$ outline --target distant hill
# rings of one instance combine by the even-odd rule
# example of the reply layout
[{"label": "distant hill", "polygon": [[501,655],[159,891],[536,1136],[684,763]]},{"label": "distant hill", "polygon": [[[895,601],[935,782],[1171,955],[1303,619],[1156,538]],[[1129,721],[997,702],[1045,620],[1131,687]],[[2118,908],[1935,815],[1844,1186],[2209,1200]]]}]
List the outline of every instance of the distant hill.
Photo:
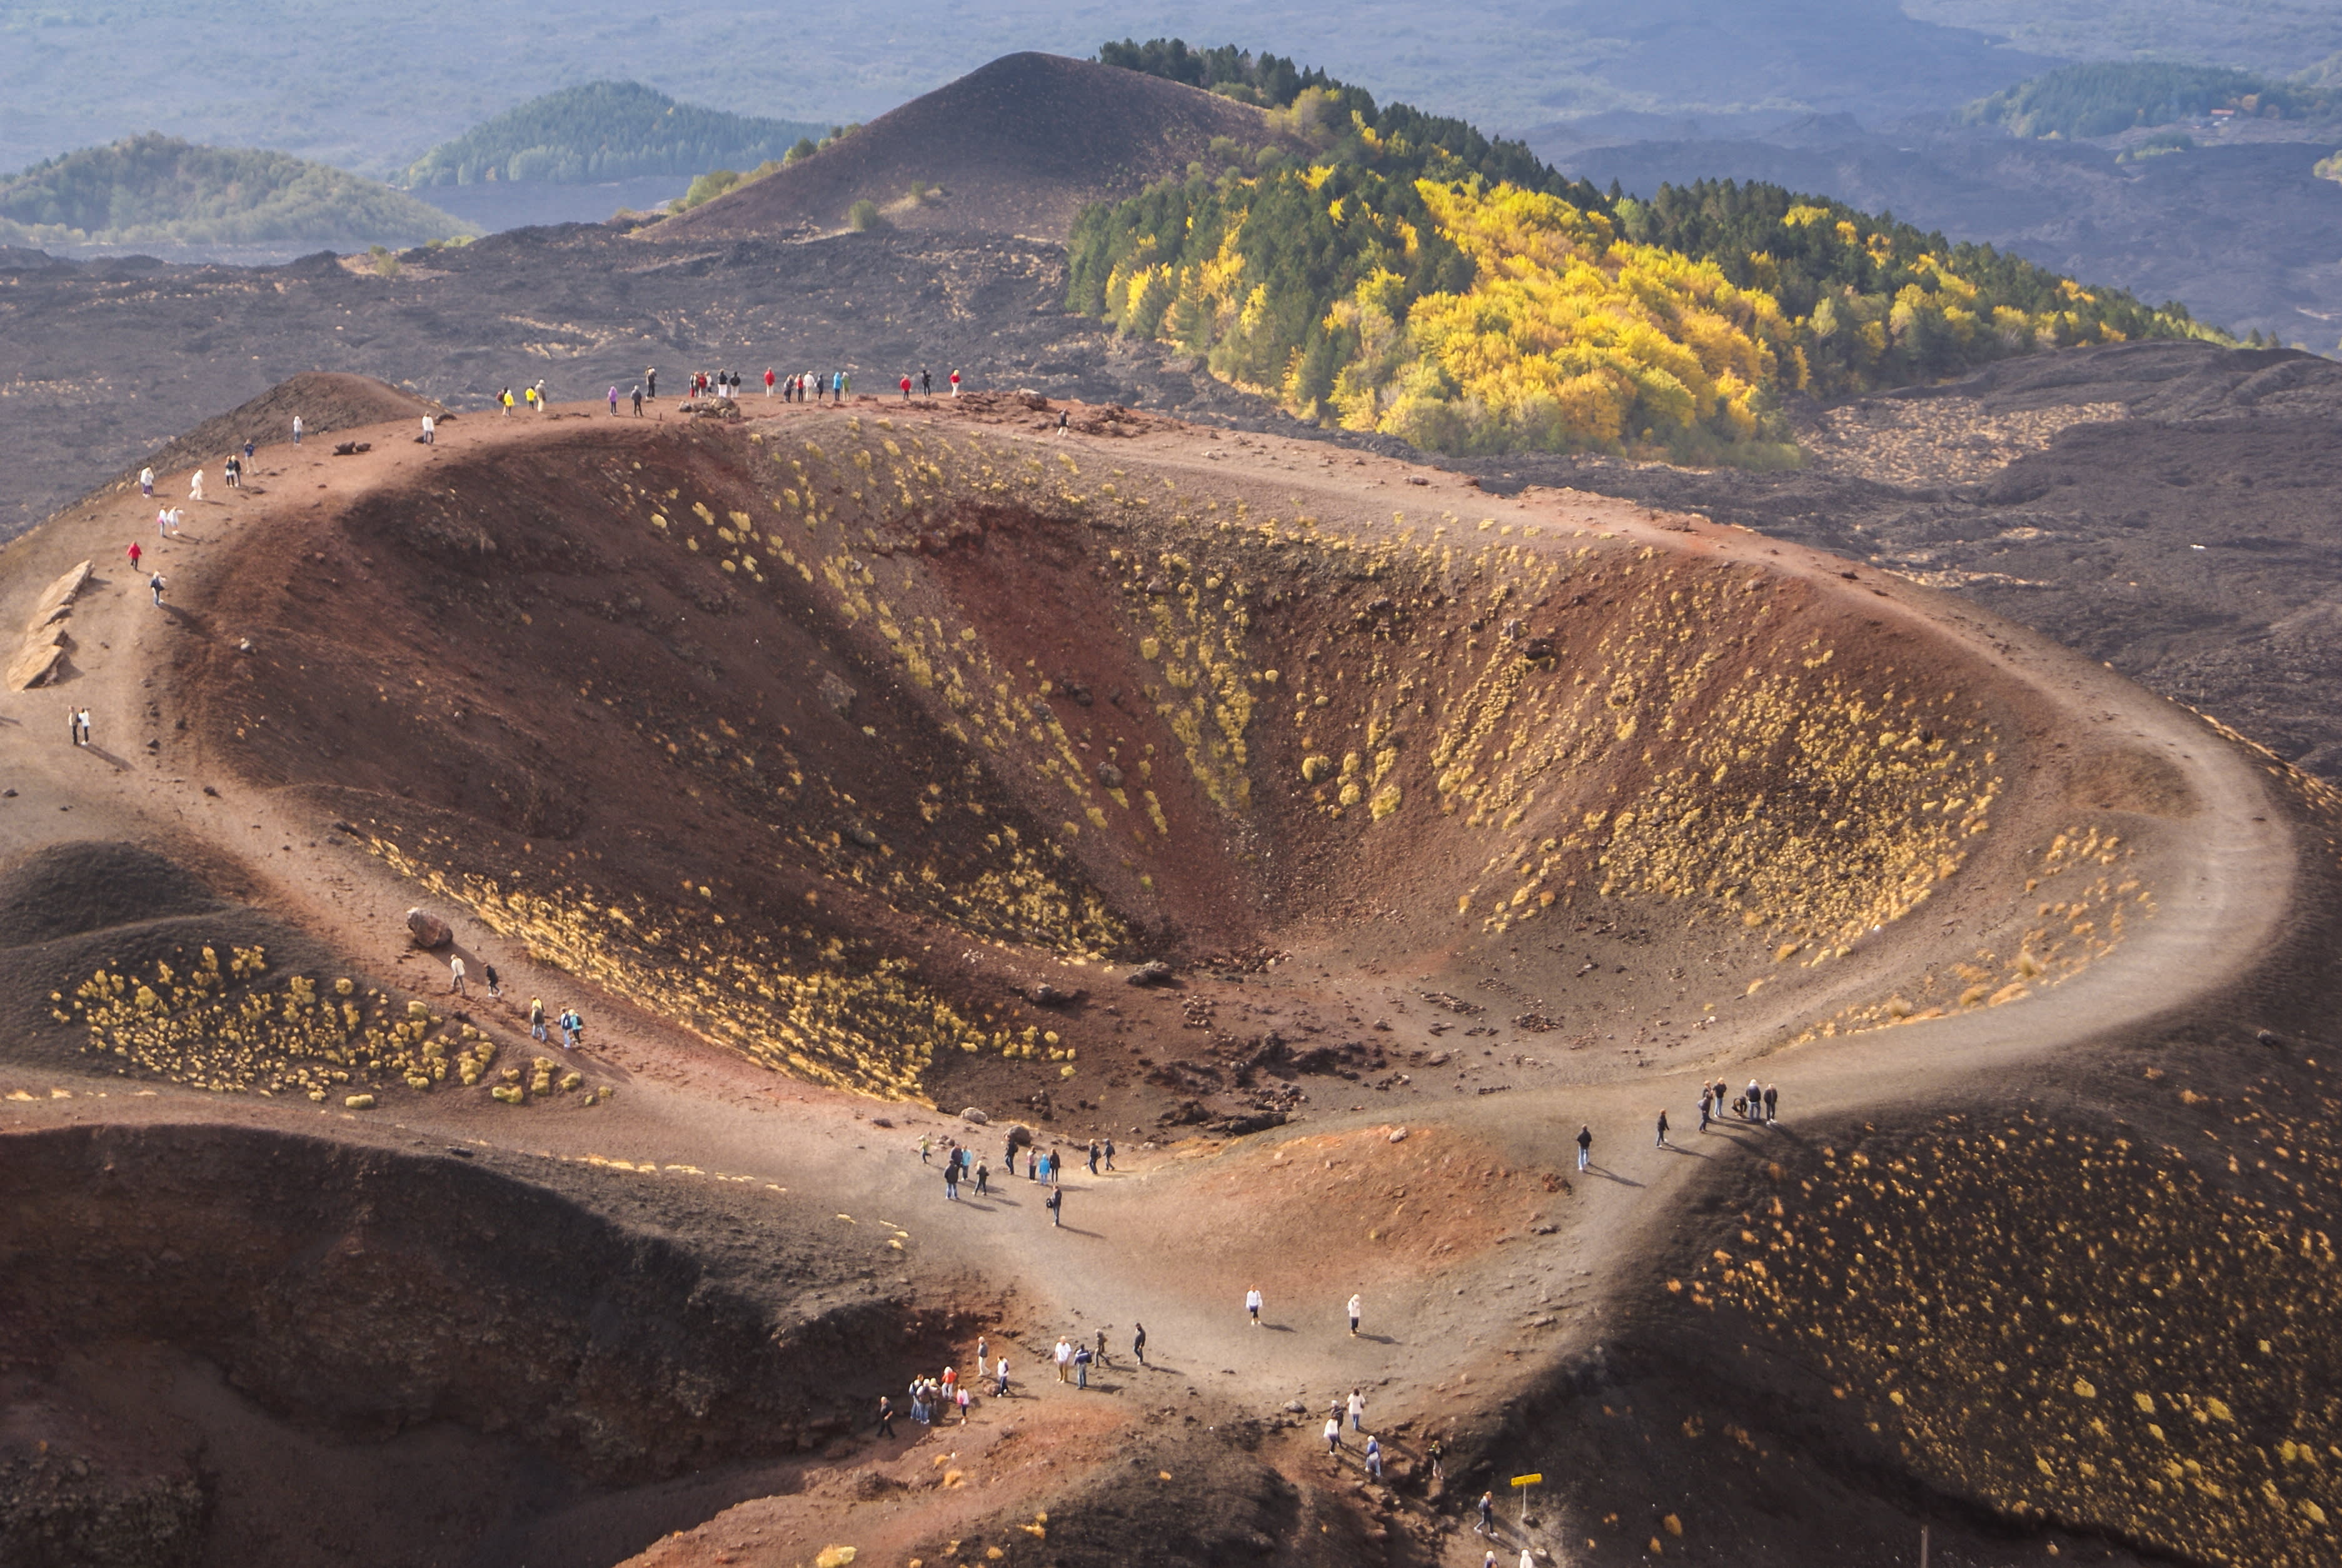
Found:
[{"label": "distant hill", "polygon": [[[1062,238],[1085,205],[1124,198],[1214,154],[1215,138],[1246,151],[1288,140],[1263,109],[1191,86],[1090,62],[1034,53],[1009,55],[880,117],[851,136],[649,231],[656,237],[694,238],[768,235],[840,228],[856,202],[868,201],[893,225],[908,228],[1013,233]],[[915,202],[909,195],[915,185],[928,194]]]},{"label": "distant hill", "polygon": [[723,166],[752,165],[782,157],[801,138],[822,136],[826,128],[810,123],[754,117],[686,105],[637,83],[600,81],[548,94],[519,105],[427,152],[405,171],[402,182],[413,189],[495,182],[597,184],[646,175],[694,175]]},{"label": "distant hill", "polygon": [[286,243],[351,247],[380,243],[400,247],[462,234],[460,221],[402,192],[333,167],[266,150],[211,147],[152,134],[71,153],[0,181],[0,243],[36,246],[152,244],[245,245]]},{"label": "distant hill", "polygon": [[1270,395],[1296,416],[1456,454],[1596,449],[1684,463],[1796,461],[1780,402],[1789,393],[1830,397],[1939,379],[2000,358],[2085,344],[2203,334],[2178,305],[2154,308],[2002,253],[1774,185],[1703,181],[1634,199],[1560,175],[1518,143],[1490,139],[1460,120],[1426,115],[1277,61],[1159,41],[1104,51],[1133,74],[1177,73],[1266,98],[1303,143],[1302,154],[1218,158],[1116,205],[1086,208],[1069,239],[1069,305],[1127,335],[1169,344],[1228,382]]},{"label": "distant hill", "polygon": [[2023,138],[2111,136],[2134,128],[2162,125],[2222,110],[2270,118],[2297,118],[2324,109],[2327,94],[2313,87],[2273,81],[2250,72],[2227,67],[2152,62],[2100,62],[2070,66],[2032,78],[1968,105],[1961,116],[1970,124],[1996,125]]}]

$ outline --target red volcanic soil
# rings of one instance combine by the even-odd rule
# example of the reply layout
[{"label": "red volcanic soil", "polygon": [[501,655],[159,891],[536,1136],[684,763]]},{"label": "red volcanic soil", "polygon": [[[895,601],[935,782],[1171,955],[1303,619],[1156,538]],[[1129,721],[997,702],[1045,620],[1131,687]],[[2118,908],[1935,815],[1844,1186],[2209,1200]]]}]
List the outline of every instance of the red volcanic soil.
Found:
[{"label": "red volcanic soil", "polygon": [[[650,235],[661,239],[744,238],[840,229],[856,200],[873,200],[897,227],[1063,236],[1084,205],[1124,198],[1207,155],[1214,137],[1230,137],[1249,151],[1281,141],[1263,111],[1213,94],[1116,67],[1036,53],[1011,54],[882,116],[816,155],[656,226]],[[914,184],[941,187],[940,194],[914,205],[904,200]]]},{"label": "red volcanic soil", "polygon": [[[1560,1560],[1738,1562],[1752,1498],[1797,1499],[1773,1560],[1891,1562],[1921,1523],[1979,1557],[1999,1538],[2196,1541],[2153,1493],[2068,1489],[2054,1527],[1927,1432],[1837,1396],[1797,1353],[1749,1372],[1734,1325],[1857,1321],[1884,1346],[1896,1325],[1759,1294],[1733,1252],[1847,1174],[1812,1150],[1866,1123],[1884,1165],[1903,1110],[2053,1097],[2101,1131],[2175,1038],[2292,1065],[2331,874],[2317,789],[2099,668],[1881,573],[1732,528],[1563,490],[1500,497],[1398,464],[1096,410],[975,397],[704,416],[463,418],[426,450],[398,414],[355,456],[280,445],[155,549],[172,586],[163,609],[108,569],[74,611],[71,678],[16,698],[0,820],[1,1139],[39,1200],[0,1211],[40,1344],[1,1344],[0,1512],[48,1496],[38,1443],[61,1443],[200,1538],[203,1441],[233,1445],[227,1493],[327,1495],[381,1430],[449,1491],[449,1537],[516,1561],[801,1563],[847,1544],[865,1561],[1476,1563],[1461,1502],[1547,1458],[1557,1480],[1526,1540]],[[970,1428],[869,1433],[876,1403],[982,1335],[1016,1381]],[[107,494],[8,548],[5,604],[151,531],[136,497]],[[400,1030],[398,1066],[325,1035],[271,1034],[334,974]],[[245,1406],[178,1392],[161,1459],[114,1423],[195,1363],[223,1368]],[[1328,1400],[1358,1388],[1393,1461],[1380,1485],[1316,1438]],[[1783,1089],[1783,1124],[1696,1131],[1698,1085],[1760,1078]],[[233,1131],[245,1153],[27,1138],[161,1122]],[[216,983],[226,1013],[181,995],[198,951],[259,945],[271,967]],[[251,1456],[323,1411],[323,1446],[272,1493]],[[1048,1347],[1103,1334],[1115,1358],[1085,1391],[1056,1384]],[[1058,1224],[1010,1148],[1018,1132],[1066,1156]],[[946,1201],[936,1152],[958,1138],[987,1164],[987,1192]],[[581,1052],[528,1036],[528,998],[586,1011]],[[418,1038],[441,1030],[503,1071],[434,1076]],[[260,1206],[268,1244],[228,1248],[215,1188]],[[1632,1479],[1586,1433],[1643,1410]],[[452,948],[415,951],[404,917],[420,904],[452,923]],[[254,1042],[341,1074],[305,1094]],[[2222,1403],[2271,1445],[2282,1423],[2231,1387]],[[63,740],[67,704],[93,709],[95,747]],[[144,901],[76,893],[95,876],[135,879]],[[354,1393],[335,1379],[369,1344],[385,1353]],[[298,1303],[332,1299],[345,1312],[313,1333]],[[1456,1484],[1428,1483],[1436,1436]]]}]

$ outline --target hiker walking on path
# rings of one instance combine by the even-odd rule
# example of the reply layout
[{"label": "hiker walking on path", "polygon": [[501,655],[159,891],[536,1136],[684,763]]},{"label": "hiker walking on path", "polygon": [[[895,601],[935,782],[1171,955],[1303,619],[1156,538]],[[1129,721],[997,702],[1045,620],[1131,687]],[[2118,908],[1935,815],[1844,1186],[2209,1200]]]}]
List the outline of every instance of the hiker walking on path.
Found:
[{"label": "hiker walking on path", "polygon": [[1263,1304],[1263,1299],[1261,1291],[1256,1287],[1247,1290],[1246,1300],[1246,1306],[1252,1326],[1257,1328],[1260,1324],[1260,1315]]},{"label": "hiker walking on path", "polygon": [[1072,1347],[1069,1341],[1061,1337],[1055,1347],[1054,1355],[1057,1380],[1061,1384],[1069,1381],[1068,1371],[1072,1356]]},{"label": "hiker walking on path", "polygon": [[1341,1427],[1338,1419],[1329,1416],[1325,1425],[1323,1434],[1326,1443],[1329,1457],[1337,1454],[1341,1445]]},{"label": "hiker walking on path", "polygon": [[204,470],[199,468],[195,470],[191,477],[189,497],[192,502],[200,504],[204,499]]},{"label": "hiker walking on path", "polygon": [[996,1397],[1006,1399],[1008,1393],[1010,1379],[1008,1362],[1005,1354],[997,1359],[996,1370]]},{"label": "hiker walking on path", "polygon": [[609,412],[612,416],[616,416],[618,412],[617,406],[619,399],[618,390],[613,383],[608,388],[607,394]]},{"label": "hiker walking on path", "polygon": [[297,447],[301,443],[304,432],[304,424],[301,416],[295,414],[292,420],[292,431],[293,444]]},{"label": "hiker walking on path", "polygon": [[1362,1422],[1366,1405],[1361,1390],[1354,1386],[1346,1402],[1346,1412],[1351,1430],[1362,1431]]},{"label": "hiker walking on path", "polygon": [[657,372],[656,367],[650,367],[646,370],[645,380],[648,395],[654,402],[656,398]]},{"label": "hiker walking on path", "polygon": [[959,1168],[956,1150],[946,1161],[944,1174],[946,1200],[952,1202],[958,1202],[958,1177]]},{"label": "hiker walking on path", "polygon": [[903,400],[906,403],[910,400],[913,382],[910,375],[906,372],[900,378],[899,385]]},{"label": "hiker walking on path", "polygon": [[138,569],[143,552],[141,546],[134,540],[127,547],[126,554],[131,569],[134,573]]},{"label": "hiker walking on path", "polygon": [[78,747],[86,746],[89,743],[89,729],[88,714],[86,708],[72,708],[68,710],[69,726],[69,736],[73,744]]},{"label": "hiker walking on path", "polygon": [[1133,1354],[1136,1361],[1142,1366],[1146,1365],[1145,1351],[1147,1341],[1147,1335],[1143,1323],[1136,1323],[1135,1326],[1133,1344]]},{"label": "hiker walking on path", "polygon": [[1383,1461],[1382,1450],[1377,1437],[1369,1435],[1365,1453],[1366,1467],[1369,1477],[1378,1482],[1382,1479]]},{"label": "hiker walking on path", "polygon": [[876,1431],[878,1436],[890,1438],[894,1436],[893,1424],[895,1414],[889,1396],[882,1394],[878,1403]]},{"label": "hiker walking on path", "polygon": [[1589,1125],[1583,1124],[1575,1141],[1577,1146],[1577,1171],[1582,1174],[1586,1171],[1590,1163],[1590,1150],[1593,1140]]},{"label": "hiker walking on path", "polygon": [[224,480],[229,489],[241,489],[242,467],[241,459],[232,453],[223,463]]},{"label": "hiker walking on path", "polygon": [[151,466],[142,468],[139,477],[142,495],[150,497],[154,494],[155,474]]},{"label": "hiker walking on path", "polygon": [[449,961],[451,980],[449,989],[452,994],[465,995],[466,969],[461,955],[453,955]]},{"label": "hiker walking on path", "polygon": [[166,585],[164,575],[158,571],[150,576],[148,584],[152,593],[154,606],[161,607]]},{"label": "hiker walking on path", "polygon": [[638,418],[643,414],[644,391],[641,384],[636,384],[632,390],[632,404],[634,415]]},{"label": "hiker walking on path", "polygon": [[978,1197],[988,1195],[988,1165],[979,1162],[976,1168],[976,1192]]},{"label": "hiker walking on path", "polygon": [[421,416],[421,433],[423,443],[427,445],[435,444],[435,419],[432,414],[426,414]]},{"label": "hiker walking on path", "polygon": [[1768,1127],[1776,1124],[1778,1095],[1777,1086],[1767,1084],[1762,1093],[1765,1123]]},{"label": "hiker walking on path", "polygon": [[1699,1131],[1704,1134],[1710,1124],[1713,1098],[1712,1092],[1708,1086],[1703,1084],[1698,1102],[1698,1106],[1700,1117]]},{"label": "hiker walking on path", "polygon": [[1667,1135],[1669,1128],[1668,1119],[1665,1109],[1661,1108],[1657,1114],[1656,1146],[1663,1148],[1667,1147]]},{"label": "hiker walking on path", "polygon": [[484,964],[484,977],[491,998],[501,999],[500,978],[494,964]]},{"label": "hiker walking on path", "polygon": [[1089,1368],[1094,1359],[1093,1353],[1087,1346],[1075,1350],[1072,1360],[1076,1368],[1077,1388],[1086,1390]]},{"label": "hiker walking on path", "polygon": [[948,381],[951,395],[956,398],[959,395],[961,385],[961,376],[958,369],[955,369],[949,374]]},{"label": "hiker walking on path", "polygon": [[1492,1492],[1486,1490],[1476,1504],[1478,1520],[1475,1527],[1475,1533],[1492,1537],[1495,1533],[1494,1520],[1494,1500]]},{"label": "hiker walking on path", "polygon": [[539,1043],[547,1039],[545,1025],[545,1005],[540,998],[533,998],[529,1009],[529,1017],[532,1037]]},{"label": "hiker walking on path", "polygon": [[1355,1293],[1347,1303],[1347,1314],[1349,1322],[1349,1333],[1351,1337],[1358,1337],[1362,1313],[1362,1295]]},{"label": "hiker walking on path", "polygon": [[773,394],[776,380],[776,373],[769,365],[763,375],[766,397],[769,398]]},{"label": "hiker walking on path", "polygon": [[1050,1214],[1053,1227],[1062,1228],[1062,1210],[1064,1193],[1061,1187],[1053,1186],[1045,1205]]},{"label": "hiker walking on path", "polygon": [[932,381],[930,373],[923,368],[919,375],[920,390],[922,397],[930,396],[932,392]]}]

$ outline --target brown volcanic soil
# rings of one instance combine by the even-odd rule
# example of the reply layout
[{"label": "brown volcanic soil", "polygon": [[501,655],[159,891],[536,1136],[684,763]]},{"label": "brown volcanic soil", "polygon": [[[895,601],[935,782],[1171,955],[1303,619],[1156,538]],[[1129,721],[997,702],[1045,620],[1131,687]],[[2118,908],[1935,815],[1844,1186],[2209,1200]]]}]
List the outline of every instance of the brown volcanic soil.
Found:
[{"label": "brown volcanic soil", "polygon": [[[2186,1495],[2113,1486],[2015,1492],[1960,1439],[1957,1401],[1867,1409],[1736,1352],[1849,1320],[1837,1271],[1744,1302],[1739,1273],[1667,1292],[1764,1221],[1830,1223],[1829,1146],[1869,1122],[1885,1161],[1939,1111],[2042,1109],[2107,1139],[2219,1103],[2249,1127],[2256,1071],[2315,1073],[2331,796],[2086,661],[1875,568],[1578,492],[1496,496],[1379,458],[1079,410],[1072,437],[1019,398],[706,419],[463,419],[430,451],[380,425],[365,455],[265,450],[253,491],[209,502],[163,550],[173,608],[106,580],[76,610],[74,680],[16,698],[0,847],[19,863],[0,1120],[33,1198],[15,1212],[41,1343],[15,1350],[0,1518],[15,1533],[140,1523],[143,1560],[416,1561],[419,1537],[336,1529],[295,1544],[246,1523],[333,1494],[379,1453],[438,1498],[448,1561],[607,1561],[692,1518],[651,1560],[795,1563],[844,1543],[878,1561],[1139,1562],[1477,1562],[1462,1500],[1520,1466],[1556,1475],[1529,1541],[1572,1559],[1744,1562],[1756,1499],[1806,1501],[1764,1533],[1777,1561],[1896,1562],[1923,1521],[1954,1551],[2297,1550],[2265,1515],[2207,1538]],[[346,973],[526,1061],[525,998],[586,1007],[578,1087],[412,1086],[302,1024],[296,976]],[[2237,1373],[2208,1304],[2159,1350],[2171,1394],[2222,1401],[2248,1444],[2342,1442],[2323,1405]],[[982,1333],[1010,1353],[1019,1389],[956,1428],[872,1443],[835,1425]],[[165,1031],[194,1001],[164,985],[92,1033],[69,1004],[94,969],[136,974],[261,936],[272,967],[225,990],[266,1000],[202,1035]],[[916,1141],[960,1135],[998,1163],[1012,1116],[1069,1154],[1113,1132],[1118,1169],[1069,1174],[1062,1229],[1021,1174],[947,1206]],[[10,546],[3,581],[17,598],[144,524],[135,495],[104,494]],[[191,869],[109,859],[156,888],[165,919],[83,900],[46,929],[28,911],[111,840]],[[341,1055],[373,1109],[265,1090],[255,1034]],[[2049,1246],[2070,1174],[2046,1170],[2016,1211],[1938,1195],[1953,1253],[1977,1255],[1963,1214]],[[1326,1401],[1358,1386],[1395,1461],[1381,1487],[1315,1440]],[[1785,1127],[1691,1131],[1699,1081],[1780,1084]],[[476,989],[458,1004],[402,925],[418,902],[452,917]],[[1994,1430],[2067,1475],[2108,1462],[2065,1423]],[[1079,1393],[1045,1371],[1056,1335],[1106,1333],[1116,1362]],[[691,1369],[678,1409],[625,1395],[646,1346]],[[2313,1268],[2286,1303],[2305,1344],[2329,1332],[2335,1300]],[[1987,1325],[2008,1281],[1987,1273],[1926,1291]],[[2289,1461],[2283,1503],[2314,1550],[2323,1482]],[[2305,1182],[2262,1226],[2329,1224],[2327,1188]],[[2186,1051],[2192,1100],[2122,1096]],[[51,741],[66,703],[93,708],[97,750]],[[610,1397],[626,1443],[565,1411]],[[207,1136],[247,1152],[222,1200]],[[2258,1472],[2204,1449],[2216,1485],[2257,1486]],[[2175,1253],[2147,1232],[2120,1243],[2142,1270]],[[798,1325],[853,1321],[871,1336],[814,1343]],[[1862,1318],[1847,1353],[1908,1342]],[[1568,1159],[1579,1123],[1596,1130],[1594,1171]],[[395,1412],[388,1447],[346,1415]],[[1665,1104],[1683,1150],[1644,1142]],[[148,1310],[192,1266],[176,1317]],[[1425,1484],[1435,1435],[1455,1483]],[[1159,956],[1170,985],[1124,983]]]},{"label": "brown volcanic soil", "polygon": [[[646,236],[659,242],[779,237],[841,229],[855,201],[867,198],[885,209],[888,222],[906,229],[1018,235],[1061,240],[1085,205],[1124,198],[1206,156],[1214,137],[1228,136],[1247,149],[1284,143],[1263,110],[1191,87],[1091,62],[1027,52],[1006,55],[881,117],[815,156],[658,225]],[[942,187],[940,195],[914,205],[904,199],[914,185]]]},{"label": "brown volcanic soil", "polygon": [[160,473],[206,467],[215,484],[226,454],[239,451],[246,440],[272,444],[289,440],[293,419],[302,419],[305,440],[330,439],[335,432],[402,421],[418,426],[424,414],[445,414],[441,404],[387,385],[371,377],[341,373],[311,372],[291,377],[229,412],[208,420],[170,442],[142,461]]}]

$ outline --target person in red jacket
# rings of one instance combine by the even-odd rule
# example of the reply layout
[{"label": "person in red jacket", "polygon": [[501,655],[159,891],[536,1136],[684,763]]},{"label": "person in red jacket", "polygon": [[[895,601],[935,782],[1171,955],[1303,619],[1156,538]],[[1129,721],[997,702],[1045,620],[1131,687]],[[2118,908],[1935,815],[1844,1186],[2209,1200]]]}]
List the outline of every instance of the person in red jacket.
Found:
[{"label": "person in red jacket", "polygon": [[900,378],[899,386],[904,400],[907,402],[911,397],[912,377],[906,373]]},{"label": "person in red jacket", "polygon": [[769,366],[764,374],[765,394],[769,398],[773,394],[776,380],[776,372]]}]

